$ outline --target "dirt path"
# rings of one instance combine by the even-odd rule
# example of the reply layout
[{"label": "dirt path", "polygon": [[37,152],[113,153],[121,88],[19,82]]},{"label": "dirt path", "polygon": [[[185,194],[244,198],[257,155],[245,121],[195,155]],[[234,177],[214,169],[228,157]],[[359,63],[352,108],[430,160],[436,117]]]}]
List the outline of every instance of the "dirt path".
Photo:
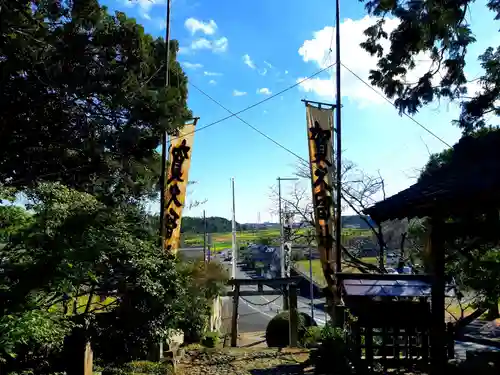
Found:
[{"label": "dirt path", "polygon": [[294,375],[310,373],[312,369],[306,368],[302,365],[308,358],[309,354],[307,350],[285,350],[280,352],[276,349],[260,348],[226,348],[224,349],[209,349],[187,352],[180,364],[178,368],[178,373],[184,375],[264,375],[283,374]]}]

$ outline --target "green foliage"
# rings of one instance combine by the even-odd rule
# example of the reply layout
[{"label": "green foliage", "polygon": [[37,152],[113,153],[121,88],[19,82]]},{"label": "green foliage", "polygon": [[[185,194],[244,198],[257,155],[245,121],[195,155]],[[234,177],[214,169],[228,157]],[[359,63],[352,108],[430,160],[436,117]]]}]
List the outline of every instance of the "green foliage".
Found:
[{"label": "green foliage", "polygon": [[[468,82],[464,72],[466,55],[469,46],[475,41],[468,18],[472,0],[457,1],[453,0],[436,1],[430,0],[408,2],[401,0],[360,0],[365,2],[369,14],[382,17],[376,23],[365,31],[366,41],[360,45],[367,51],[378,58],[377,69],[371,71],[370,80],[373,85],[381,88],[388,97],[396,98],[395,104],[401,112],[412,114],[435,99],[446,98],[453,100],[466,98],[461,104],[462,111],[456,123],[467,133],[486,125],[485,115],[489,112],[499,116],[500,112],[495,103],[500,97],[500,47],[490,47],[479,57],[479,61],[485,72],[478,80],[482,89],[482,93],[467,93],[466,85]],[[433,62],[428,71],[411,84],[404,81],[404,75],[416,65],[415,59],[419,53],[428,53]],[[385,19],[390,16],[397,18],[401,22],[390,35],[384,30]],[[500,3],[496,0],[488,0],[487,7],[495,14],[496,19],[500,19]],[[390,48],[384,52],[381,44],[386,39],[390,39]]]},{"label": "green foliage", "polygon": [[63,181],[65,185],[97,195],[108,202],[133,201],[147,194],[156,193],[161,158],[156,149],[164,132],[174,133],[191,114],[186,105],[187,95],[187,78],[176,58],[178,47],[177,40],[170,43],[170,86],[167,91],[164,86],[166,45],[164,40],[144,33],[144,28],[121,12],[110,14],[94,0],[68,1],[48,0],[41,2],[13,0],[2,3],[2,15],[0,61],[0,94],[3,106],[0,115],[0,183],[21,187],[31,186],[40,181]]},{"label": "green foliage", "polygon": [[209,332],[207,333],[206,333],[202,340],[202,345],[208,348],[215,348],[220,342],[220,337],[218,332]]},{"label": "green foliage", "polygon": [[60,314],[56,313],[39,310],[29,310],[2,316],[0,316],[0,362],[4,363],[7,370],[14,361],[18,364],[24,364],[32,362],[36,359],[40,360],[39,365],[47,360],[49,355],[60,350],[63,344],[65,336],[71,332],[73,324]]},{"label": "green foliage", "polygon": [[[290,315],[289,311],[283,311],[275,316],[267,325],[265,337],[268,347],[276,347],[281,348],[289,346],[289,321]],[[309,315],[301,312],[298,312],[298,339],[301,343],[308,327],[315,326],[316,324]]]},{"label": "green foliage", "polygon": [[350,373],[350,367],[347,359],[348,355],[345,339],[345,331],[340,328],[332,326],[330,322],[321,328],[321,344],[319,348],[311,352],[310,356],[312,361],[315,365],[315,372],[319,374],[346,374]]},{"label": "green foliage", "polygon": [[179,319],[178,328],[184,330],[185,342],[190,343],[200,342],[203,338],[203,334],[206,330],[213,300],[217,296],[224,290],[229,276],[228,271],[220,263],[214,262],[206,263],[201,260],[178,264],[180,272],[187,280],[185,297],[182,301],[183,310]]},{"label": "green foliage", "polygon": [[[151,341],[156,341],[164,337],[167,328],[176,328],[185,311],[186,292],[192,283],[187,277],[177,271],[175,261],[165,253],[159,251],[155,243],[156,238],[139,228],[146,214],[137,207],[129,205],[109,207],[105,205],[89,194],[75,191],[58,184],[44,183],[26,193],[33,210],[32,223],[17,234],[0,253],[0,257],[6,260],[0,286],[4,296],[2,307],[5,315],[20,311],[42,310],[66,315],[67,320],[82,325],[87,333],[93,335],[95,354],[122,362],[146,351]],[[97,296],[108,297],[108,303],[98,303]],[[96,314],[105,310],[107,314]],[[83,306],[78,305],[83,300]]]},{"label": "green foliage", "polygon": [[[221,233],[230,232],[232,229],[232,225],[231,221],[225,218],[219,217],[206,217],[206,227],[207,233]],[[188,233],[203,234],[205,230],[204,222],[203,218],[186,216],[182,218],[181,233]],[[240,230],[240,224],[236,222],[237,230]]]},{"label": "green foliage", "polygon": [[313,347],[317,345],[321,342],[322,336],[322,328],[317,326],[310,326],[312,327],[307,327],[301,342],[302,345],[307,348]]}]

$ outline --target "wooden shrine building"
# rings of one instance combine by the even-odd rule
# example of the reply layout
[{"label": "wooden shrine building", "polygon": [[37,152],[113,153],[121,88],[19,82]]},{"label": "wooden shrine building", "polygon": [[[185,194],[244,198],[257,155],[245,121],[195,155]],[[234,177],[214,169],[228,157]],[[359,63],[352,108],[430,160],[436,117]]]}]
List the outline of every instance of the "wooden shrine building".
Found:
[{"label": "wooden shrine building", "polygon": [[[339,279],[343,280],[343,288],[347,299],[346,306],[350,303],[355,311],[358,303],[353,295],[360,294],[360,288],[364,288],[365,292],[370,288],[392,290],[389,294],[406,293],[412,297],[427,297],[419,294],[418,288],[410,287],[407,283],[416,283],[423,287],[430,296],[430,305],[421,298],[417,308],[413,302],[402,303],[398,314],[390,313],[384,318],[377,313],[388,310],[380,305],[376,307],[375,301],[371,307],[372,320],[376,315],[383,321],[391,320],[397,322],[403,311],[417,319],[415,312],[421,313],[422,321],[428,319],[430,340],[430,360],[432,374],[443,374],[447,359],[447,344],[448,340],[445,322],[445,255],[446,241],[453,241],[466,230],[477,238],[491,237],[492,244],[498,239],[494,238],[500,231],[499,210],[500,206],[500,130],[492,130],[479,135],[463,137],[447,154],[445,164],[439,163],[428,169],[417,183],[395,195],[363,211],[379,224],[389,220],[420,218],[426,218],[427,228],[427,241],[424,251],[425,275],[383,275],[381,279],[375,275],[371,275],[372,280],[383,279],[368,288],[368,282],[353,281],[352,275],[339,274]],[[406,286],[396,286],[395,281],[406,282]],[[368,317],[360,311],[360,316]]]}]

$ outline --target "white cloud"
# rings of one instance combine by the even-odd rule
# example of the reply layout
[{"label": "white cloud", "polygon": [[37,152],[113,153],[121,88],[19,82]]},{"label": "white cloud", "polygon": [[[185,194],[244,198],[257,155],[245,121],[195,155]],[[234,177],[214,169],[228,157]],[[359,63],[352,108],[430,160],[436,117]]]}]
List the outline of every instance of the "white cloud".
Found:
[{"label": "white cloud", "polygon": [[244,63],[245,64],[251,68],[251,69],[255,69],[256,67],[254,63],[251,59],[249,55],[248,54],[244,54],[246,55],[243,55],[242,59]]},{"label": "white cloud", "polygon": [[270,63],[266,61],[264,61],[264,64],[268,66],[268,68],[273,69],[273,65]]},{"label": "white cloud", "polygon": [[224,74],[216,72],[204,71],[204,75],[207,76],[221,76]]},{"label": "white cloud", "polygon": [[[360,20],[345,19],[341,26],[341,53],[342,63],[365,81],[369,81],[369,70],[376,68],[377,58],[372,56],[359,46],[365,39],[364,30],[375,23],[379,19],[376,17],[366,16]],[[314,33],[312,39],[305,41],[298,51],[305,62],[312,62],[322,69],[327,67],[334,62],[335,54],[330,52],[330,46],[335,27],[328,26]],[[358,102],[362,106],[381,103],[385,100],[343,67],[341,71],[342,89],[342,96]],[[335,93],[334,79],[335,75],[335,66],[327,71],[329,78],[316,78],[303,82],[299,87],[306,92],[312,92],[324,99],[333,100]],[[415,57],[416,67],[406,75],[406,82],[413,82],[430,68],[431,61],[427,55],[421,54]],[[396,28],[399,22],[397,19],[386,19],[384,30],[389,34]],[[389,48],[389,42],[383,40],[382,45],[384,49]],[[332,44],[332,51],[335,51],[335,44]],[[299,78],[297,82],[303,79]]]},{"label": "white cloud", "polygon": [[261,88],[257,90],[257,93],[260,94],[266,95],[270,95],[273,93],[267,88]]},{"label": "white cloud", "polygon": [[181,64],[188,69],[198,69],[203,67],[203,65],[199,63],[182,62]]},{"label": "white cloud", "polygon": [[204,34],[208,35],[212,35],[216,32],[217,28],[217,25],[214,20],[209,20],[211,21],[205,22],[201,21],[194,18],[189,18],[185,21],[184,25],[186,29],[190,31],[193,36],[197,31],[200,31]]},{"label": "white cloud", "polygon": [[225,37],[221,37],[220,39],[214,40],[208,40],[205,38],[201,38],[196,40],[192,42],[190,48],[193,50],[209,49],[213,52],[224,52],[227,50],[228,46],[228,39]]},{"label": "white cloud", "polygon": [[215,80],[211,79],[209,82],[209,84],[215,85],[217,82]]},{"label": "white cloud", "polygon": [[258,73],[263,76],[265,76],[267,73],[267,69],[265,68],[264,67],[261,71],[260,69]]},{"label": "white cloud", "polygon": [[239,90],[233,90],[233,91],[232,95],[235,96],[242,96],[247,95],[247,92],[237,91]]},{"label": "white cloud", "polygon": [[148,13],[144,13],[142,16],[144,19],[151,20],[151,18],[149,14]]}]

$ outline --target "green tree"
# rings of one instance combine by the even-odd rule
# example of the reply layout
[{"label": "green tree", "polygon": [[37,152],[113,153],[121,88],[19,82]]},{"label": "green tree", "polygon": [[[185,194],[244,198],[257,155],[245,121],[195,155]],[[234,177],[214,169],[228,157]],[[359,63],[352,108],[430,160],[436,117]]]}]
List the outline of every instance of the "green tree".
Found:
[{"label": "green tree", "polygon": [[[1,280],[2,299],[1,306],[3,315],[27,314],[31,311],[50,311],[64,316],[70,323],[77,324],[72,334],[87,340],[93,336],[92,340],[122,345],[115,347],[116,360],[132,356],[165,335],[165,329],[176,327],[185,310],[183,304],[186,300],[185,293],[189,284],[188,280],[177,272],[174,259],[158,250],[155,241],[156,237],[141,227],[147,215],[135,206],[107,206],[89,194],[70,189],[59,184],[44,183],[26,193],[33,212],[32,223],[15,234],[0,253],[3,262]],[[0,349],[8,354],[14,351],[6,346]],[[70,351],[65,357],[69,363],[73,362]],[[24,352],[22,346],[15,348],[17,353]],[[129,352],[117,351],[125,347],[129,348]],[[103,347],[96,344],[97,354]],[[102,336],[111,332],[112,336]]]},{"label": "green tree", "polygon": [[187,93],[187,79],[176,59],[178,44],[175,40],[170,43],[170,88],[164,89],[166,45],[164,40],[144,33],[143,27],[119,11],[112,15],[95,0],[76,0],[72,1],[46,0],[38,1],[12,0],[0,2],[2,17],[0,28],[2,42],[0,46],[0,95],[3,99],[0,114],[0,182],[6,186],[29,187],[40,181],[62,181],[66,186],[97,195],[108,202],[136,200],[146,194],[155,195],[160,168],[160,156],[156,150],[164,131],[174,134],[191,114],[186,105]]},{"label": "green tree", "polygon": [[[466,85],[468,80],[464,71],[468,48],[475,40],[467,17],[473,0],[447,0],[439,1],[429,0],[415,1],[393,0],[359,0],[365,3],[369,14],[381,17],[376,23],[365,31],[367,38],[362,47],[370,53],[378,57],[377,68],[371,71],[370,80],[372,84],[382,89],[389,98],[396,98],[395,104],[401,112],[412,114],[435,99],[445,98],[453,100],[461,99],[461,114],[456,123],[466,134],[486,125],[485,115],[489,113],[499,116],[500,112],[497,101],[500,97],[500,46],[488,47],[478,60],[485,71],[478,81],[482,89],[482,93],[467,93]],[[404,81],[403,75],[416,65],[415,57],[420,53],[428,53],[433,63],[428,71],[414,82],[409,84]],[[390,15],[401,21],[397,28],[389,35],[384,29],[385,17]],[[500,2],[496,0],[488,0],[486,5],[496,19],[500,19]],[[388,38],[391,46],[387,51],[383,50],[381,42]]]}]

